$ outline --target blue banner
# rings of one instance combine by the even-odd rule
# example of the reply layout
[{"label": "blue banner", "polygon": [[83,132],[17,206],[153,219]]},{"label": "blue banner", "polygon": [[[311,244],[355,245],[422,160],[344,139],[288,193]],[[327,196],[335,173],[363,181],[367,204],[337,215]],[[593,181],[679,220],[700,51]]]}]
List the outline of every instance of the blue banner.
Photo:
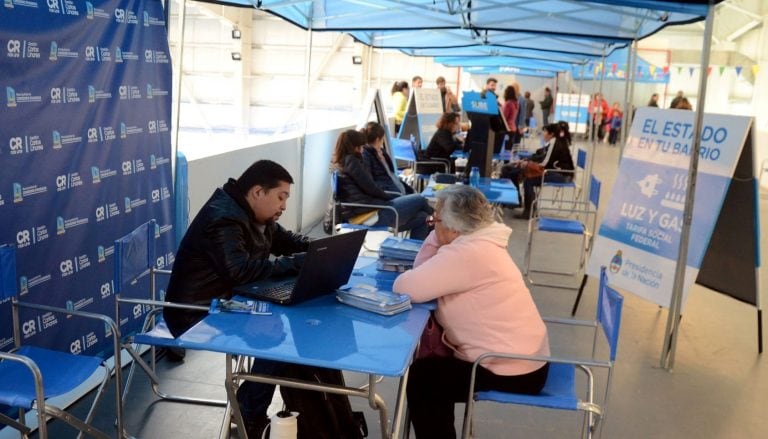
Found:
[{"label": "blue banner", "polygon": [[495,115],[499,115],[499,104],[495,95],[491,93],[487,93],[483,98],[480,92],[472,91],[465,91],[462,96],[462,109],[467,112]]},{"label": "blue banner", "polygon": [[[601,266],[608,266],[611,283],[663,306],[669,306],[683,223],[683,215],[688,185],[688,171],[692,149],[694,112],[681,110],[665,110],[642,106],[637,110],[609,201],[602,220],[590,260],[589,273],[596,274]],[[703,122],[701,144],[684,288],[685,295],[697,276],[751,125],[751,119],[747,117],[705,114]]]},{"label": "blue banner", "polygon": [[[21,300],[105,314],[114,317],[113,241],[151,218],[157,219],[161,234],[158,262],[165,267],[174,261],[170,126],[171,112],[171,67],[163,7],[158,0],[5,0],[0,10],[0,121],[0,224],[0,243],[16,244],[18,285]],[[111,333],[101,322],[21,309],[21,324],[23,341],[76,353],[100,354],[111,347]],[[13,348],[9,302],[0,305],[0,350]],[[143,320],[144,308],[126,309],[120,320],[124,333],[133,330]],[[128,293],[138,295],[143,284],[134,286]]]}]

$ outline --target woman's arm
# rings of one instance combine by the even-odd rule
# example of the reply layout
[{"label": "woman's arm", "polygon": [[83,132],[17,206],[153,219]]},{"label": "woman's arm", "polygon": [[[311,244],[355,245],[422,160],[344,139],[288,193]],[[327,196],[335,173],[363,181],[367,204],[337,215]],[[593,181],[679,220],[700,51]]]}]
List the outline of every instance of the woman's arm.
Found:
[{"label": "woman's arm", "polygon": [[353,156],[348,156],[345,160],[343,171],[347,177],[351,179],[357,187],[367,195],[384,200],[388,200],[397,197],[394,195],[385,193],[384,191],[377,186],[370,173],[365,167],[361,159]]}]

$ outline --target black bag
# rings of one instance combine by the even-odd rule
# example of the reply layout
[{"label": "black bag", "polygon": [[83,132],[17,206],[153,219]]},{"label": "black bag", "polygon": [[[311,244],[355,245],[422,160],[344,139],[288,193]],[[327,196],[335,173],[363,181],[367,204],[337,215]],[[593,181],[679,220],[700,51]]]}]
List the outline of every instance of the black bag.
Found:
[{"label": "black bag", "polygon": [[[367,437],[368,431],[363,412],[353,412],[348,397],[343,395],[291,388],[282,386],[280,388],[282,397],[288,410],[299,412],[298,421],[298,439],[359,439]],[[298,379],[313,382],[343,386],[344,380],[342,373],[338,370],[304,366],[300,366],[286,375]]]}]

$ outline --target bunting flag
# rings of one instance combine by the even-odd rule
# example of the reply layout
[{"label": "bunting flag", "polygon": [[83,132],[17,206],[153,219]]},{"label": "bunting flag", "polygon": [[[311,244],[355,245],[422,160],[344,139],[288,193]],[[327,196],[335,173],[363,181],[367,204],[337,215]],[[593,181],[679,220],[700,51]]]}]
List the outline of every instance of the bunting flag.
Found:
[{"label": "bunting flag", "polygon": [[726,67],[724,66],[720,66],[719,68],[719,72],[720,76],[722,76],[724,72]]},{"label": "bunting flag", "polygon": [[751,69],[754,76],[757,76],[758,72],[759,72],[760,68],[758,64],[754,64]]},{"label": "bunting flag", "polygon": [[651,77],[655,76],[655,74],[657,67],[653,65],[649,65],[649,72]]},{"label": "bunting flag", "polygon": [[612,63],[612,65],[611,69],[612,73],[616,73],[618,65],[616,64],[618,63]]},{"label": "bunting flag", "polygon": [[689,67],[689,74],[692,78],[695,69],[694,67]]},{"label": "bunting flag", "polygon": [[[665,76],[669,74],[669,66],[664,66],[663,69],[663,73]],[[679,74],[679,69],[678,72]]]},{"label": "bunting flag", "polygon": [[740,76],[741,74],[741,72],[743,68],[742,66],[737,66],[736,65],[735,70],[737,74],[737,76]]},{"label": "bunting flag", "polygon": [[682,66],[678,66],[677,69],[677,74],[681,74],[683,68]]},{"label": "bunting flag", "polygon": [[707,76],[709,77],[711,74],[712,70],[712,66],[708,66],[707,69]]}]

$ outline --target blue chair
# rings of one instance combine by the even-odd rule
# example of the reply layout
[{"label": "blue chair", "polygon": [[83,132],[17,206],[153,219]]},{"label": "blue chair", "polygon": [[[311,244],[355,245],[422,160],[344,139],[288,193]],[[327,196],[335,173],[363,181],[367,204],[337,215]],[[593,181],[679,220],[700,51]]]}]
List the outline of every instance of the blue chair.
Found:
[{"label": "blue chair", "polygon": [[[160,390],[160,378],[156,375],[155,348],[180,348],[178,341],[172,335],[162,318],[163,307],[208,311],[208,307],[202,306],[158,301],[156,297],[156,274],[170,275],[171,271],[157,269],[155,256],[156,240],[159,235],[159,229],[154,219],[140,226],[130,233],[114,241],[114,272],[116,311],[116,318],[120,318],[121,305],[126,304],[132,306],[139,311],[149,309],[140,332],[135,334],[128,334],[122,341],[123,346],[133,359],[127,378],[123,397],[127,396],[137,366],[141,368],[149,377],[152,390],[161,400],[177,402],[221,406],[226,406],[226,401],[168,394]],[[144,297],[124,297],[123,293],[125,286],[138,283],[143,278],[148,278],[148,287],[141,292]],[[141,357],[141,346],[149,346],[151,351],[150,365]]]},{"label": "blue chair", "polygon": [[[18,420],[0,413],[0,424],[5,424],[20,431],[23,437],[28,437],[33,427],[27,426],[26,413],[32,410],[37,410],[37,425],[40,439],[48,438],[46,420],[51,417],[61,420],[83,433],[102,439],[112,437],[90,425],[95,413],[95,409],[102,397],[112,374],[115,374],[117,426],[118,431],[123,432],[123,420],[120,394],[121,370],[120,355],[114,355],[114,368],[101,358],[58,351],[30,345],[21,345],[19,308],[24,308],[70,316],[101,320],[110,328],[114,341],[113,352],[119,352],[119,329],[112,319],[103,315],[19,301],[18,297],[15,247],[8,245],[0,245],[0,302],[11,300],[15,346],[10,352],[0,352],[0,405],[5,405],[18,410]],[[84,420],[75,417],[49,402],[50,398],[69,393],[100,371],[103,375],[92,405]]]},{"label": "blue chair", "polygon": [[[566,199],[570,202],[579,200],[581,195],[586,166],[586,151],[578,148],[576,164],[576,168],[572,171],[568,171],[560,170],[556,171],[550,170],[544,170],[539,197],[543,200],[539,203],[539,207],[549,201],[555,206],[564,206]],[[559,182],[550,182],[546,181],[546,175],[550,172],[557,172],[571,177],[567,181]],[[548,198],[542,194],[546,188],[553,189],[553,195]],[[570,197],[566,198],[566,192],[570,191]]]},{"label": "blue chair", "polygon": [[[586,438],[599,437],[605,420],[612,379],[612,372],[616,357],[620,328],[623,300],[622,295],[608,285],[605,267],[602,266],[595,321],[590,321],[563,319],[545,319],[548,323],[589,327],[594,327],[594,332],[591,359],[579,359],[560,357],[546,357],[500,353],[487,353],[480,356],[473,365],[462,433],[462,438],[469,438],[472,425],[473,410],[477,400],[569,411],[584,411],[584,420],[582,428],[582,437]],[[492,358],[527,359],[537,361],[547,361],[549,365],[547,381],[541,393],[534,395],[515,394],[496,391],[475,391],[475,379],[478,365]],[[607,376],[605,390],[601,404],[596,402],[594,396],[594,378],[592,370],[596,368],[607,368]],[[600,332],[604,333],[609,349],[608,359],[598,359],[596,354]],[[580,397],[576,383],[576,369],[584,372],[586,379],[586,385]]]},{"label": "blue chair", "polygon": [[[585,265],[587,255],[590,251],[596,225],[597,209],[598,211],[601,183],[592,175],[590,181],[590,200],[585,202],[573,201],[568,208],[549,206],[538,206],[539,198],[534,202],[533,213],[529,222],[528,239],[525,256],[524,272],[531,284],[535,285],[566,289],[579,289],[579,284],[548,283],[535,279],[531,274],[535,272],[551,275],[577,278]],[[565,271],[548,268],[532,268],[534,237],[539,232],[554,234],[562,234],[571,236],[578,235],[582,237],[581,244],[577,256],[577,266],[575,271]]]},{"label": "blue chair", "polygon": [[[338,193],[338,187],[339,171],[333,171],[331,177],[332,203],[332,210],[331,214],[332,222],[332,234],[338,232],[340,228],[353,229],[367,229],[373,231],[388,231],[391,229],[396,236],[398,233],[399,215],[397,211],[393,206],[356,203],[351,203],[342,201]],[[369,212],[351,218],[345,223],[336,224],[337,212],[338,207],[359,207],[370,208]],[[380,209],[387,209],[393,211],[395,218],[395,225],[391,228],[384,226],[372,226],[379,220],[376,211]]]}]

